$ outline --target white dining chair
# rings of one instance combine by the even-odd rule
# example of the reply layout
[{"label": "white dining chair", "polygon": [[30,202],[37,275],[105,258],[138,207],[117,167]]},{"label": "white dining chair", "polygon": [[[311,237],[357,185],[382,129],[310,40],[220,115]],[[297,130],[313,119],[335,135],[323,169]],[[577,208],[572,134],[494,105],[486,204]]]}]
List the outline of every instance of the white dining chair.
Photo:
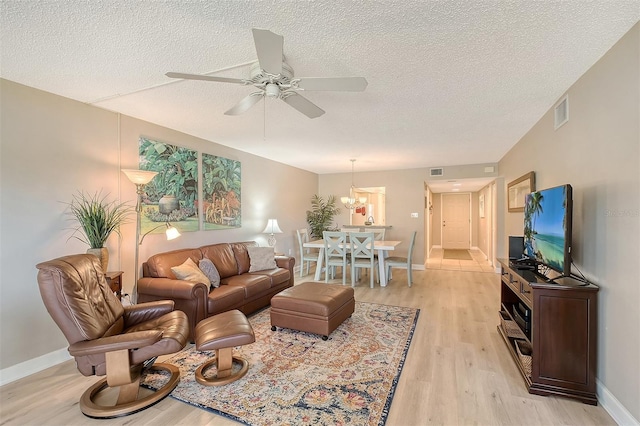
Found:
[{"label": "white dining chair", "polygon": [[300,257],[300,277],[302,277],[306,264],[306,275],[310,274],[309,273],[311,261],[317,264],[318,258],[318,252],[311,249],[304,247],[304,243],[309,242],[309,234],[307,228],[303,228],[296,230],[299,245]]},{"label": "white dining chair", "polygon": [[374,235],[374,240],[379,241],[383,241],[385,238],[386,228],[382,228],[380,229],[373,229],[372,231]]},{"label": "white dining chair", "polygon": [[351,273],[351,279],[352,287],[355,287],[356,278],[359,276],[357,269],[369,268],[370,283],[370,287],[374,288],[374,276],[378,263],[374,255],[375,254],[374,243],[374,233],[370,232],[354,232],[350,234],[350,251]]},{"label": "white dining chair", "polygon": [[333,272],[337,266],[342,268],[342,280],[343,286],[346,282],[346,275],[348,259],[347,255],[349,248],[346,242],[346,233],[337,231],[324,231],[323,234],[324,247],[325,263],[325,283],[328,283],[330,273],[333,278]]},{"label": "white dining chair", "polygon": [[411,238],[407,257],[398,257],[394,256],[385,258],[385,264],[387,271],[387,277],[391,278],[391,268],[403,268],[407,269],[407,274],[408,286],[411,287],[412,285],[412,255],[416,237],[417,232],[414,231]]}]

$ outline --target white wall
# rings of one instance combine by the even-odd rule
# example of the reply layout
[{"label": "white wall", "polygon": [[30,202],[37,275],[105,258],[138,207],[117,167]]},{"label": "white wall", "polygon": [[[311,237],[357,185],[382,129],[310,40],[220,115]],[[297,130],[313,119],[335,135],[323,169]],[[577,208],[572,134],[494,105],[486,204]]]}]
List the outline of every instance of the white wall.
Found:
[{"label": "white wall", "polygon": [[[121,168],[137,168],[138,137],[143,135],[153,139],[241,161],[242,173],[242,228],[234,230],[186,232],[177,240],[167,242],[161,234],[151,234],[145,239],[140,251],[141,261],[158,252],[219,242],[247,240],[255,240],[265,246],[267,235],[261,234],[268,218],[277,218],[284,233],[276,235],[278,251],[296,254],[295,229],[307,226],[305,212],[310,206],[309,200],[318,189],[318,175],[129,117],[123,116],[8,81],[0,79],[1,108],[0,201],[0,371],[68,347],[67,342],[44,308],[38,289],[36,264],[63,255],[85,252],[88,247],[74,239],[67,241],[73,222],[67,221],[64,202],[70,201],[73,193],[79,190],[94,192],[102,189],[118,200],[136,202],[135,188],[121,172]],[[135,225],[133,221],[122,229],[122,242],[114,234],[107,243],[111,256],[109,270],[124,270],[124,290],[131,293],[134,271]]]},{"label": "white wall", "polygon": [[[498,163],[507,183],[532,170],[536,172],[536,189],[543,189],[567,183],[573,186],[573,259],[580,270],[591,280],[600,286],[598,329],[598,379],[639,422],[640,415],[640,281],[638,274],[640,223],[640,24],[636,24],[613,48],[569,89],[569,121],[554,132],[553,107]],[[505,216],[500,255],[505,256],[506,238],[510,235],[522,235],[523,213],[506,213],[506,206],[502,211]]]}]

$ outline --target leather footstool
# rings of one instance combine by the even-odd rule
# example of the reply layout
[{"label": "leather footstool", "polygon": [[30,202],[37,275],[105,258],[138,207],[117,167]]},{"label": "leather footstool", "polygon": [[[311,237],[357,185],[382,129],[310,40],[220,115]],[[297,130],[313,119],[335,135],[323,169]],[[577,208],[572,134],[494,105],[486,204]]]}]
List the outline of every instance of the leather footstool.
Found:
[{"label": "leather footstool", "polygon": [[275,295],[271,300],[271,309],[270,318],[273,332],[279,327],[309,332],[322,335],[322,340],[327,340],[329,335],[333,331],[345,320],[351,316],[355,309],[354,288],[337,285],[313,282],[305,282],[285,290]]},{"label": "leather footstool", "polygon": [[[245,358],[232,355],[233,347],[248,344],[255,342],[255,338],[253,330],[245,315],[238,310],[232,310],[202,320],[195,326],[195,341],[196,349],[200,351],[216,351],[216,357],[198,367],[195,373],[195,377],[198,383],[208,386],[217,386],[227,384],[239,379],[245,375],[248,369],[248,362]],[[217,375],[212,378],[205,378],[203,374],[205,370],[214,365],[217,367]],[[239,372],[233,373],[233,361],[241,365]]]}]

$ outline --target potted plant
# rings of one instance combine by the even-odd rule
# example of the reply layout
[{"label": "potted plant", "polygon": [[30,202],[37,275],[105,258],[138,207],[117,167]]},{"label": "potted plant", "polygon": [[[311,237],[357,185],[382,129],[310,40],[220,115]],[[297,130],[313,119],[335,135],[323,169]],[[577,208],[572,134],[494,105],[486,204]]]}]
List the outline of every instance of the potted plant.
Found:
[{"label": "potted plant", "polygon": [[332,230],[331,226],[336,215],[340,213],[340,209],[335,205],[336,201],[335,196],[332,195],[328,196],[326,201],[319,195],[315,194],[311,199],[312,209],[306,212],[307,221],[310,227],[312,237],[319,239],[323,238],[323,231],[328,230]]},{"label": "potted plant", "polygon": [[95,255],[100,259],[103,270],[106,274],[108,265],[109,255],[107,250],[104,246],[106,241],[113,231],[120,235],[120,225],[127,222],[129,214],[134,211],[133,207],[125,203],[118,203],[114,201],[107,201],[107,196],[102,196],[101,191],[89,196],[83,192],[79,192],[73,196],[73,200],[68,204],[70,212],[79,224],[69,238],[75,238],[90,246],[87,252]]}]

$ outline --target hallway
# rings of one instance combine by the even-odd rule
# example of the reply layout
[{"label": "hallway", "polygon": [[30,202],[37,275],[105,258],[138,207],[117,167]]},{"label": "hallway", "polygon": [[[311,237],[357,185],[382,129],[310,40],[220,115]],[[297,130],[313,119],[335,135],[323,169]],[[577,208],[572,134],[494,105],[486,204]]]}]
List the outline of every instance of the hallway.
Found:
[{"label": "hallway", "polygon": [[473,260],[443,259],[444,250],[441,248],[433,248],[426,264],[426,269],[435,269],[450,270],[474,272],[495,272],[494,269],[485,258],[484,254],[478,250],[468,250]]}]

